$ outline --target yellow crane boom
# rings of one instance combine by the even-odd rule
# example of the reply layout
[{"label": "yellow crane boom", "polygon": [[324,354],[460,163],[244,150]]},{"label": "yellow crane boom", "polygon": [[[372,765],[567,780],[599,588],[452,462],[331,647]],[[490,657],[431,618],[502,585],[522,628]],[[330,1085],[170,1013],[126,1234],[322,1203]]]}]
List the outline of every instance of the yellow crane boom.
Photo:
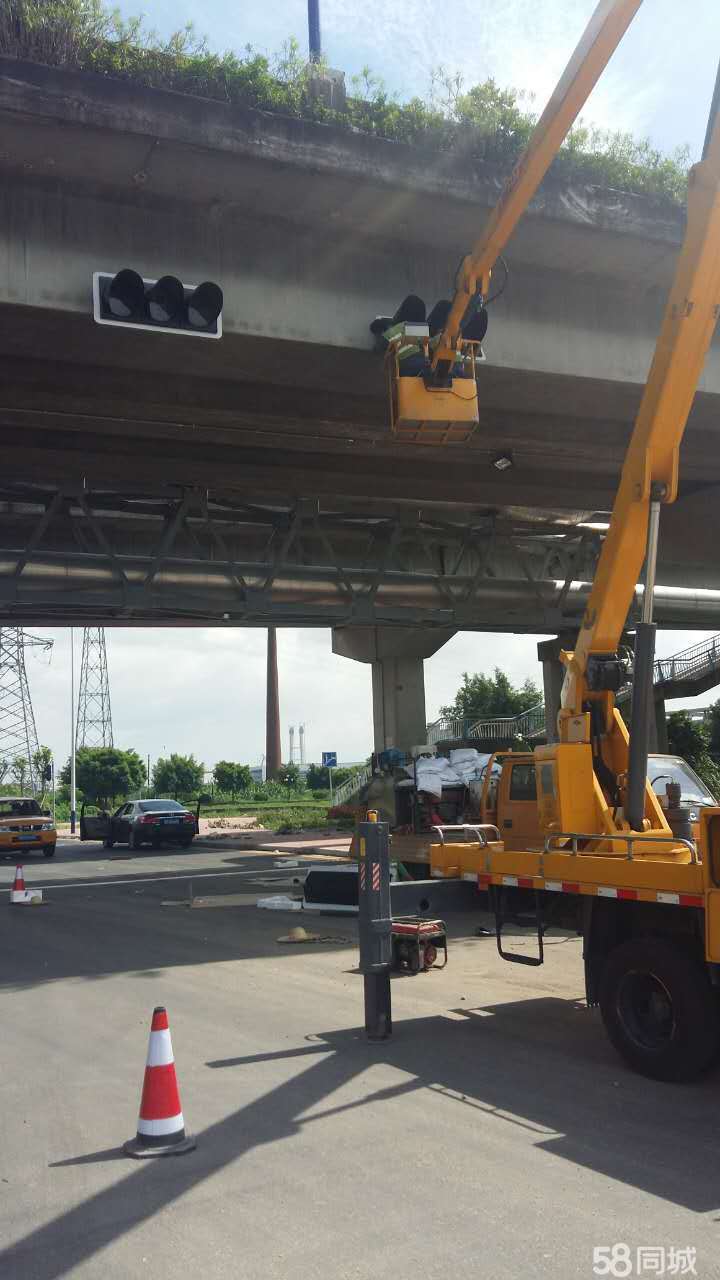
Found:
[{"label": "yellow crane boom", "polygon": [[569,661],[562,701],[561,722],[580,713],[588,692],[584,678],[591,653],[610,654],[617,650],[646,554],[648,523],[651,500],[670,504],[677,494],[679,447],[716,324],[720,295],[720,117],[716,113],[708,135],[703,160],[692,168],[689,179],[687,231],[648,378],[630,442],[612,514],[575,650]]},{"label": "yellow crane boom", "polygon": [[483,231],[472,250],[463,261],[458,272],[454,297],[444,328],[432,354],[432,371],[446,376],[455,359],[465,313],[477,294],[487,297],[490,274],[582,108],[641,5],[642,0],[600,0],[522,155],[515,166]]}]

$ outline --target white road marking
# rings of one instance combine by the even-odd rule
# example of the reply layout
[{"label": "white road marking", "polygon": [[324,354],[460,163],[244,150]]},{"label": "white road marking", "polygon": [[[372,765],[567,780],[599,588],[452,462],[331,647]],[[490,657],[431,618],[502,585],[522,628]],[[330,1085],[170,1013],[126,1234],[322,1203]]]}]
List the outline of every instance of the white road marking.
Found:
[{"label": "white road marking", "polygon": [[[211,873],[195,873],[191,870],[173,875],[151,877],[140,874],[132,879],[103,881],[98,880],[83,882],[52,881],[41,885],[31,885],[30,888],[38,888],[49,889],[53,888],[110,887],[118,885],[141,884],[145,883],[150,884],[165,881],[178,881],[238,876],[253,877],[257,879],[273,874],[267,869],[261,869],[257,872],[240,870]],[[282,878],[283,873],[279,871],[273,881]]]}]

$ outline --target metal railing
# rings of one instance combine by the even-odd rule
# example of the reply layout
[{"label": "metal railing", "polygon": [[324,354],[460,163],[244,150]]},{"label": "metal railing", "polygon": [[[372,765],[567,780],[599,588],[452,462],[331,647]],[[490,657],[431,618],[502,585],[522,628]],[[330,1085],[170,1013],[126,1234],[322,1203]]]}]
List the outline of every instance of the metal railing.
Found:
[{"label": "metal railing", "polygon": [[368,764],[359,769],[352,776],[334,790],[333,797],[333,807],[345,804],[365,786],[372,776],[372,769]]},{"label": "metal railing", "polygon": [[[690,851],[692,864],[698,863],[697,849],[694,841],[681,837],[677,837],[672,834],[658,835],[654,832],[640,833],[601,833],[555,832],[546,837],[544,845],[544,853],[568,853],[576,857],[579,853],[578,842],[588,843],[604,841],[625,843],[627,851],[626,856],[629,861],[633,861],[633,844],[641,842],[647,844],[682,845]],[[570,848],[552,848],[553,842],[559,840],[570,841]],[[602,851],[585,849],[581,851],[588,856],[604,856]]]},{"label": "metal railing", "polygon": [[489,720],[467,719],[441,719],[428,726],[428,742],[432,744],[447,740],[473,739],[481,741],[504,740],[513,741],[517,739],[528,740],[545,732],[545,711],[543,703],[539,703],[516,716],[510,717],[500,717]]},{"label": "metal railing", "polygon": [[716,636],[683,650],[668,659],[656,659],[654,666],[654,679],[656,686],[671,681],[688,681],[720,670],[720,636]]}]

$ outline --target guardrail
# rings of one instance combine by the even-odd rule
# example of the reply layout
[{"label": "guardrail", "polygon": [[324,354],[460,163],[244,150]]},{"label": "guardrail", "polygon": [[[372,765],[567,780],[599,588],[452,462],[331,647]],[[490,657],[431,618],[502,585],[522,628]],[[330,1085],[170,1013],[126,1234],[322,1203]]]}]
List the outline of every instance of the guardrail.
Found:
[{"label": "guardrail", "polygon": [[428,726],[428,743],[449,740],[472,739],[490,741],[498,739],[512,741],[517,739],[528,740],[545,733],[545,712],[543,703],[539,703],[514,717],[499,717],[491,720],[463,719],[440,720]]},{"label": "guardrail", "polygon": [[720,636],[715,635],[709,640],[704,641],[679,652],[670,658],[656,660],[654,666],[654,680],[656,685],[672,681],[690,680],[720,670]]},{"label": "guardrail", "polygon": [[348,779],[334,790],[333,797],[333,807],[347,803],[352,797],[358,793],[361,789],[370,779],[372,775],[372,771],[370,766],[366,765],[355,773]]}]

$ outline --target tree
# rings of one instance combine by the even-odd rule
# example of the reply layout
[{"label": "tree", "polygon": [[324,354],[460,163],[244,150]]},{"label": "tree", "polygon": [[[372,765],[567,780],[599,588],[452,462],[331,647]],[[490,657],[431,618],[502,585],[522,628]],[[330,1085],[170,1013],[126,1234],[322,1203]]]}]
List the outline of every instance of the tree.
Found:
[{"label": "tree", "polygon": [[293,790],[300,790],[304,785],[304,780],[302,779],[298,765],[292,763],[282,765],[277,774],[277,782],[286,787]]},{"label": "tree", "polygon": [[670,713],[667,720],[669,753],[681,756],[695,771],[713,794],[720,797],[720,769],[711,754],[710,748],[712,728],[706,724],[693,721],[685,711]]},{"label": "tree", "polygon": [[12,762],[10,770],[13,779],[19,791],[24,794],[26,789],[26,784],[29,774],[29,767],[27,758],[18,755]]},{"label": "tree", "polygon": [[[95,748],[83,747],[76,752],[76,780],[77,788],[87,802],[106,808],[125,798],[133,791],[140,790],[145,780],[145,764],[133,749],[99,747]],[[60,781],[66,788],[71,784],[71,763],[68,759],[60,775]]]},{"label": "tree", "polygon": [[183,756],[173,752],[168,758],[158,758],[153,770],[153,789],[158,795],[169,794],[177,799],[180,795],[186,797],[198,792],[202,789],[204,774],[204,765],[194,759],[194,755]]},{"label": "tree", "polygon": [[50,748],[46,746],[40,746],[38,750],[33,756],[33,768],[36,781],[36,788],[43,798],[47,789],[47,784],[49,780],[45,775],[50,771],[52,764],[52,752]]},{"label": "tree", "polygon": [[229,794],[234,798],[237,793],[246,793],[253,787],[252,775],[249,766],[229,761],[219,761],[214,768],[213,775],[216,786],[223,794]]},{"label": "tree", "polygon": [[[330,782],[330,775],[327,767],[316,764],[310,764],[307,769],[305,780],[306,786],[312,790],[329,790]],[[332,779],[334,787],[340,786],[357,772],[358,767],[348,767],[333,768]]]},{"label": "tree", "polygon": [[720,765],[720,701],[716,701],[709,709],[709,716],[707,720],[708,738],[709,739],[708,746],[709,752],[715,762]]},{"label": "tree", "polygon": [[533,681],[527,678],[521,686],[514,686],[507,675],[496,666],[493,676],[463,673],[461,685],[452,704],[441,708],[441,715],[450,719],[492,719],[519,715],[542,701],[541,691]]}]

